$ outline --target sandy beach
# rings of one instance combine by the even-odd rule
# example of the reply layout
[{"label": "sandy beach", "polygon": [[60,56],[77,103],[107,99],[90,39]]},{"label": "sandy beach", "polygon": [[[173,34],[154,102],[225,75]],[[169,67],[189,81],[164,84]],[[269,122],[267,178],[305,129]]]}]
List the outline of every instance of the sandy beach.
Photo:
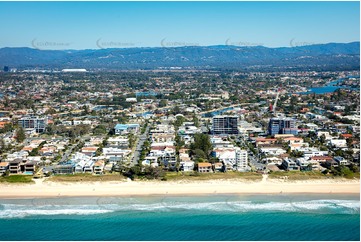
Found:
[{"label": "sandy beach", "polygon": [[327,193],[344,194],[360,194],[360,184],[359,180],[318,180],[296,181],[270,180],[265,177],[262,181],[253,182],[238,180],[188,181],[169,182],[165,181],[142,181],[106,182],[80,182],[68,183],[52,182],[41,180],[37,180],[35,184],[20,185],[6,184],[0,184],[0,198],[23,198],[46,197],[55,197],[64,196],[68,197],[91,196],[130,196],[139,195],[143,196],[150,195],[196,195],[219,194],[266,194],[289,193],[302,193],[323,194]]}]

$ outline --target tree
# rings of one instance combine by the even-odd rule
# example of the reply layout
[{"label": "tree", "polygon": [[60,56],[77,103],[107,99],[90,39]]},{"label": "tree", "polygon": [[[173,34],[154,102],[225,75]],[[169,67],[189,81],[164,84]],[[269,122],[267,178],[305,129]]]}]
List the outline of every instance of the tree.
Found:
[{"label": "tree", "polygon": [[13,127],[11,123],[6,123],[2,129],[0,129],[0,133],[4,133],[8,132],[13,131]]},{"label": "tree", "polygon": [[161,178],[165,176],[165,173],[161,167],[146,166],[145,169],[145,173],[147,178],[150,179],[157,179]]},{"label": "tree", "polygon": [[320,139],[321,144],[324,144],[326,140],[326,136],[323,134],[321,135],[319,141]]},{"label": "tree", "polygon": [[133,133],[129,133],[128,136],[129,147],[132,148],[135,144],[136,138]]},{"label": "tree", "polygon": [[212,149],[212,144],[211,144],[209,136],[206,134],[204,134],[198,133],[194,135],[194,141],[191,145],[190,147],[192,151],[193,155],[196,149],[199,149],[203,151],[207,158],[209,158],[210,153]]},{"label": "tree", "polygon": [[348,138],[346,141],[348,148],[352,148],[353,144],[352,146],[353,140],[353,138]]},{"label": "tree", "polygon": [[172,113],[175,115],[181,112],[180,107],[179,106],[175,106],[173,109]]},{"label": "tree", "polygon": [[163,107],[167,106],[167,100],[163,99],[159,102],[159,106],[158,104],[159,107]]},{"label": "tree", "polygon": [[24,131],[22,127],[18,127],[16,131],[16,141],[19,143],[21,143],[25,140],[26,136]]},{"label": "tree", "polygon": [[206,159],[207,157],[207,156],[203,150],[199,149],[195,149],[193,152],[193,154],[197,160],[199,158]]},{"label": "tree", "polygon": [[195,126],[198,127],[200,126],[199,121],[199,120],[196,115],[193,115],[193,121]]},{"label": "tree", "polygon": [[1,138],[0,141],[0,154],[4,153],[6,151],[6,147],[5,142],[3,138]]},{"label": "tree", "polygon": [[301,157],[305,154],[303,152],[299,151],[293,150],[290,154],[291,157],[295,157],[296,158]]},{"label": "tree", "polygon": [[176,122],[175,120],[174,125],[176,128],[177,129],[181,126],[186,119],[182,116],[177,116],[176,118]]},{"label": "tree", "polygon": [[96,126],[93,130],[93,134],[96,135],[106,134],[107,132],[107,130],[105,126],[103,125],[100,125]]}]

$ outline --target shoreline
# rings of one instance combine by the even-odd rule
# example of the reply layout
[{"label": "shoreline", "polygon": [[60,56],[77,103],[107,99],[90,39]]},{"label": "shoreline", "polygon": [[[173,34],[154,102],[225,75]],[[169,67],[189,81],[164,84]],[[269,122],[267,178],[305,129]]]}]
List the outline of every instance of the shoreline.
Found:
[{"label": "shoreline", "polygon": [[115,197],[138,196],[156,196],[163,195],[176,196],[185,195],[183,196],[221,195],[226,194],[231,195],[244,194],[242,195],[283,194],[351,194],[355,195],[360,194],[360,180],[317,180],[295,181],[265,180],[254,182],[239,180],[217,180],[195,181],[179,181],[175,182],[169,181],[135,181],[113,182],[81,182],[73,183],[51,182],[41,180],[37,180],[35,184],[0,184],[0,199],[44,198],[79,197]]}]

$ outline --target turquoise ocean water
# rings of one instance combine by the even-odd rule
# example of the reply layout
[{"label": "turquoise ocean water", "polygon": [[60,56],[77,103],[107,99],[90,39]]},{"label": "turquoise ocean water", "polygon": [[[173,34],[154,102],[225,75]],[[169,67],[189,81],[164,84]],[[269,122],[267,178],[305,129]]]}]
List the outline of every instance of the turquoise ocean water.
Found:
[{"label": "turquoise ocean water", "polygon": [[99,198],[95,197],[79,198],[69,198],[0,200],[0,231],[1,240],[151,240],[261,240],[322,240],[345,241],[349,240],[360,241],[360,201],[359,196],[342,195],[294,195],[280,194],[278,195],[222,195],[191,197],[154,196],[146,197],[113,197]]}]

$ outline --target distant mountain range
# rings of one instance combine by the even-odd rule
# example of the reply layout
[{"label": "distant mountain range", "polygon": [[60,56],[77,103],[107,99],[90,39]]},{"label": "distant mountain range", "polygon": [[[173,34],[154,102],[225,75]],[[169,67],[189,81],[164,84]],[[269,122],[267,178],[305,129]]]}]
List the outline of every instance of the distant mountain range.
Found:
[{"label": "distant mountain range", "polygon": [[81,68],[92,69],[117,70],[186,68],[191,69],[223,69],[256,70],[352,70],[360,69],[360,42],[353,42],[351,43],[337,43],[321,44],[293,47],[271,48],[260,46],[243,47],[223,45],[215,46],[197,46],[177,47],[167,48],[163,47],[141,48],[104,49],[88,50],[43,50],[28,48],[0,48],[0,67],[7,66],[11,68],[26,69],[34,68],[45,69]]}]

